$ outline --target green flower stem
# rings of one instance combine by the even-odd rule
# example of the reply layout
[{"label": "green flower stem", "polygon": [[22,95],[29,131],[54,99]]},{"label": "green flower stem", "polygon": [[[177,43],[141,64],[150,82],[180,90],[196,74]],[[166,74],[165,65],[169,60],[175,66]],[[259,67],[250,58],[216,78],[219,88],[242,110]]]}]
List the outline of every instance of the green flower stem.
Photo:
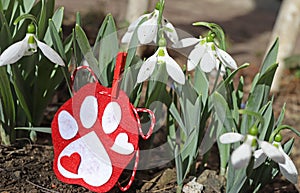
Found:
[{"label": "green flower stem", "polygon": [[[218,78],[216,78],[214,82],[214,84],[212,92],[213,93],[216,89],[218,85]],[[217,72],[217,76],[215,77],[220,77],[221,71],[221,64],[220,62],[219,67]]]},{"label": "green flower stem", "polygon": [[160,39],[164,38],[164,36],[162,26],[162,17],[164,16],[162,16],[164,8],[165,2],[164,0],[160,0],[156,5],[156,9],[159,11],[158,19],[157,23],[158,21],[158,27],[157,25],[158,30],[157,43]]},{"label": "green flower stem", "polygon": [[158,26],[161,27],[162,23],[162,16],[165,4],[165,1],[163,0],[161,0],[157,3],[159,4],[155,7],[157,7],[159,11],[158,22]]},{"label": "green flower stem", "polygon": [[263,118],[259,113],[251,111],[244,109],[240,109],[239,112],[241,114],[245,114],[256,117],[257,119],[253,126],[251,127],[255,126],[259,125],[257,124],[260,123],[263,125],[264,124],[264,120]]},{"label": "green flower stem", "polygon": [[278,127],[271,133],[271,134],[269,138],[269,142],[272,143],[274,140],[274,138],[281,130],[286,129],[290,130],[296,134],[296,135],[300,137],[300,132],[294,128],[290,126],[286,125],[282,125]]}]

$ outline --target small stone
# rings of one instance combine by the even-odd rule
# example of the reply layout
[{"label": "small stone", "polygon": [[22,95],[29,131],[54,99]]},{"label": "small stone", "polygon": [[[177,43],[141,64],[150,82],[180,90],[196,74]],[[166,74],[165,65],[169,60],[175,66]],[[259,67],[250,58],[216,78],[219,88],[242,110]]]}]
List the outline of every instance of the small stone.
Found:
[{"label": "small stone", "polygon": [[14,175],[18,180],[21,176],[21,171],[15,171],[14,174]]},{"label": "small stone", "polygon": [[196,178],[193,179],[193,180],[184,185],[182,191],[185,193],[202,193],[203,189],[204,191],[204,186],[201,184],[197,182],[196,183]]}]

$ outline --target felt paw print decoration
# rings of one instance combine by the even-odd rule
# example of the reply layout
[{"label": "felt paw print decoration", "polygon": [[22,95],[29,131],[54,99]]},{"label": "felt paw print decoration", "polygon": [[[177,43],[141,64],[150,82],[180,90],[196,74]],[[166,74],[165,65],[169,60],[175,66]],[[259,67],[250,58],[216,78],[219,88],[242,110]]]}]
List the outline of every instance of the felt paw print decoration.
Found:
[{"label": "felt paw print decoration", "polygon": [[[54,171],[59,180],[68,183],[81,185],[95,192],[107,192],[118,183],[121,190],[126,191],[132,183],[136,172],[139,156],[138,140],[140,135],[145,139],[149,138],[152,132],[155,122],[155,118],[153,112],[148,109],[140,108],[136,108],[130,103],[127,94],[118,88],[119,82],[119,76],[125,63],[126,53],[119,53],[117,57],[116,68],[114,74],[114,79],[112,88],[105,87],[96,82],[87,84],[78,90],[57,112],[54,117],[52,124],[52,137],[54,149]],[[133,158],[135,162],[131,178],[127,185],[123,187],[117,182],[122,172]],[[142,132],[139,117],[139,112],[149,113],[151,120],[151,125],[146,136]],[[87,67],[80,68],[87,68],[93,75],[93,72]]]}]

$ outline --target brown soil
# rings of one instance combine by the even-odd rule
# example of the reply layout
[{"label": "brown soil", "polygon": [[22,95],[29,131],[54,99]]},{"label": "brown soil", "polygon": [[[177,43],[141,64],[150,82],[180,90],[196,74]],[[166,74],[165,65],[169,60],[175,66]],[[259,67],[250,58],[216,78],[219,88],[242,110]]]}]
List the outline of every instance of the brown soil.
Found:
[{"label": "brown soil", "polygon": [[[233,0],[229,2],[224,0],[208,0],[198,1],[196,0],[184,1],[184,6],[182,0],[173,0],[166,3],[165,16],[171,20],[175,26],[197,36],[199,35],[199,29],[195,27],[191,27],[191,23],[197,21],[211,21],[220,24],[225,30],[229,40],[229,52],[233,54],[239,65],[245,62],[251,62],[251,67],[243,71],[242,75],[246,77],[246,84],[248,84],[256,73],[262,60],[264,53],[267,48],[270,34],[279,8],[280,2],[275,0],[253,1],[248,1]],[[57,180],[52,169],[53,155],[53,149],[51,142],[50,135],[39,134],[39,143],[31,145],[25,141],[11,147],[0,146],[0,193],[29,192],[90,192],[86,189],[76,185],[65,184]],[[125,14],[126,1],[106,0],[66,0],[64,1],[56,1],[58,6],[65,6],[66,12],[66,19],[64,22],[64,29],[70,29],[73,25],[75,15],[75,11],[80,11],[83,16],[84,26],[92,43],[97,30],[100,25],[104,15],[108,12],[112,12],[116,19],[117,24],[121,25]],[[294,77],[293,72],[287,71],[285,78],[282,83],[282,89],[275,97],[275,101],[274,108],[277,115],[285,101],[287,103],[285,123],[298,128],[300,124],[300,100],[299,96],[300,92],[300,80]],[[174,192],[176,187],[176,181],[174,176],[166,182],[162,183],[161,176],[163,176],[166,167],[149,171],[139,171],[132,187],[128,192],[140,192],[146,190],[152,192]],[[274,192],[278,193],[289,192],[289,193],[298,192],[295,186],[294,186],[279,176],[260,192]],[[295,145],[291,156],[299,171],[300,165],[300,140],[296,137]],[[146,182],[151,180],[157,176],[153,186],[145,187]],[[207,169],[218,170],[218,164],[208,165]],[[125,174],[121,181],[125,181],[130,174],[125,172]],[[216,163],[217,157],[211,157],[212,163]],[[120,192],[117,187],[110,192]],[[287,136],[291,137],[292,134],[287,132]],[[297,42],[296,49],[300,46]],[[155,1],[151,1],[152,7]]]}]

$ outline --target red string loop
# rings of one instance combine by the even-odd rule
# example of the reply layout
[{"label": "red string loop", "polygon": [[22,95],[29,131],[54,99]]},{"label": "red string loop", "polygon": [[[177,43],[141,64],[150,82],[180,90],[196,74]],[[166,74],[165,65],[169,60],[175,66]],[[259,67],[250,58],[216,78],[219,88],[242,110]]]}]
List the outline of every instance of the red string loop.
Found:
[{"label": "red string loop", "polygon": [[[145,140],[146,140],[152,135],[156,120],[155,117],[154,113],[150,110],[146,108],[135,108],[132,104],[132,108],[134,113],[137,120],[138,127],[141,137]],[[145,136],[142,130],[139,114],[138,114],[139,112],[148,113],[150,116],[151,120],[151,124],[147,134]]]},{"label": "red string loop", "polygon": [[128,190],[132,184],[134,180],[136,174],[137,166],[138,168],[139,156],[139,149],[137,149],[136,152],[136,157],[133,169],[132,174],[128,183],[124,188],[120,183],[121,182],[118,182],[118,186],[120,190],[124,192]]},{"label": "red string loop", "polygon": [[73,72],[71,76],[71,87],[72,89],[74,84],[75,78],[75,77],[78,71],[83,69],[89,71],[87,72],[91,72],[90,73],[94,79],[95,82],[98,82],[98,78],[97,77],[93,71],[89,66],[80,66],[76,68]]}]

